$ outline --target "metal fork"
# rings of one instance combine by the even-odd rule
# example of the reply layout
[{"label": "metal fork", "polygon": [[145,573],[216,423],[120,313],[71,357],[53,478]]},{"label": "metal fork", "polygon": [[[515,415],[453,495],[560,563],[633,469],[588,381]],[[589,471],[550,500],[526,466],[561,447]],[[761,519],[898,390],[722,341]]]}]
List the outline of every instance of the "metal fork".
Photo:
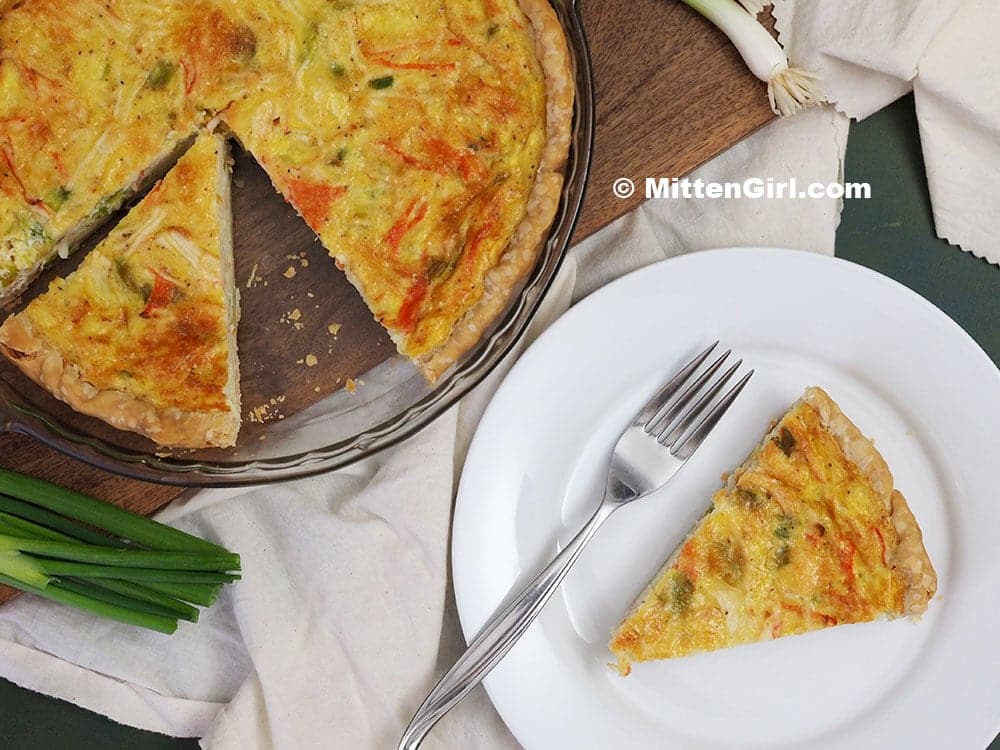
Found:
[{"label": "metal fork", "polygon": [[646,496],[663,486],[695,452],[748,382],[754,370],[745,373],[721,398],[716,398],[740,367],[742,359],[715,377],[732,351],[726,351],[702,370],[703,365],[717,345],[717,341],[671,377],[645,405],[619,438],[613,453],[604,497],[593,516],[575,537],[531,583],[507,605],[498,610],[484,626],[465,652],[428,695],[411,720],[398,745],[399,750],[417,750],[424,737],[442,716],[461,701],[503,658],[536,618],[601,525],[620,507]]}]

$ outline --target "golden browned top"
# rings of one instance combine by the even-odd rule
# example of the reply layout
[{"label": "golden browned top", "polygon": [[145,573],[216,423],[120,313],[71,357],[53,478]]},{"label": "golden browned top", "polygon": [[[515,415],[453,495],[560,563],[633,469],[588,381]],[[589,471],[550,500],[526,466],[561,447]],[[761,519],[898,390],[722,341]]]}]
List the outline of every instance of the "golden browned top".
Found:
[{"label": "golden browned top", "polygon": [[66,278],[53,281],[48,291],[30,303],[23,313],[35,334],[79,369],[82,378],[100,391],[113,390],[141,398],[160,409],[171,407],[190,412],[228,411],[226,392],[228,365],[226,310],[221,268],[219,179],[225,179],[225,144],[220,136],[205,134],[201,136],[168,174],[84,260],[80,267]]},{"label": "golden browned top", "polygon": [[665,658],[803,632],[837,624],[867,621],[882,615],[902,615],[906,578],[894,564],[898,541],[892,520],[887,488],[875,488],[868,474],[846,453],[814,407],[805,400],[788,412],[743,468],[714,496],[712,509],[617,631],[610,646],[623,662]]}]

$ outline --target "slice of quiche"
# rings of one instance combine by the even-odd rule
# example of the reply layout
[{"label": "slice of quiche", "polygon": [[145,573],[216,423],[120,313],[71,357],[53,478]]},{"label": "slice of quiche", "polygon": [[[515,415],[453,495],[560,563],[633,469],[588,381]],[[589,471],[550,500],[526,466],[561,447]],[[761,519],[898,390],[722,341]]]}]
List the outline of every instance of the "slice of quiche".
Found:
[{"label": "slice of quiche", "polygon": [[78,411],[103,419],[113,426],[138,432],[165,446],[191,448],[234,445],[240,422],[236,333],[239,310],[233,270],[228,148],[223,136],[205,132],[167,174],[70,276],[54,280],[46,292],[0,326],[0,348],[23,372]]},{"label": "slice of quiche", "polygon": [[902,494],[893,488],[893,477],[881,455],[822,389],[813,387],[781,418],[757,449],[714,496],[711,509],[634,604],[609,643],[623,675],[629,673],[631,662],[668,658],[811,631],[840,624],[923,613],[936,588],[936,575],[924,548],[921,532]]}]

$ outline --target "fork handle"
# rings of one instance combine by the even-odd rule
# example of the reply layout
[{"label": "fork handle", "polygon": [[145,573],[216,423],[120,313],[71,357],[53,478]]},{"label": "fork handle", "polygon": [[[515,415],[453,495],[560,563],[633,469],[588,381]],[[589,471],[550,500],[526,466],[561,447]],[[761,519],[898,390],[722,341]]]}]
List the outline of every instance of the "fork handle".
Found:
[{"label": "fork handle", "polygon": [[530,583],[507,605],[499,610],[488,620],[466,651],[431,691],[412,718],[399,743],[398,750],[417,750],[424,737],[443,715],[456,705],[493,669],[515,644],[539,614],[597,530],[619,505],[606,499],[583,528],[537,577]]}]

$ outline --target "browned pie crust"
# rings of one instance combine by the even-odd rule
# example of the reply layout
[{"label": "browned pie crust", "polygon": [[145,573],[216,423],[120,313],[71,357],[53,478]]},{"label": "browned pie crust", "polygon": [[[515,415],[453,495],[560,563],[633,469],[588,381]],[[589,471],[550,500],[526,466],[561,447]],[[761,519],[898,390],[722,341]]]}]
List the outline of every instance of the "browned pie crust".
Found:
[{"label": "browned pie crust", "polygon": [[188,412],[173,407],[158,408],[145,399],[116,390],[99,390],[85,379],[76,365],[66,362],[60,353],[35,334],[29,321],[23,316],[11,316],[0,328],[0,349],[27,376],[78,412],[104,420],[116,428],[137,432],[164,446],[229,445],[234,444],[239,426],[238,418],[227,412]]},{"label": "browned pie crust", "polygon": [[478,343],[485,331],[503,311],[525,275],[533,268],[540,254],[556,212],[562,191],[564,169],[570,142],[575,91],[573,72],[563,29],[548,0],[519,0],[520,7],[530,22],[538,59],[545,77],[546,107],[546,143],[532,190],[529,196],[525,215],[498,264],[488,272],[484,280],[484,293],[478,302],[466,312],[443,343],[415,360],[416,366],[430,382],[434,382],[464,354]]}]

